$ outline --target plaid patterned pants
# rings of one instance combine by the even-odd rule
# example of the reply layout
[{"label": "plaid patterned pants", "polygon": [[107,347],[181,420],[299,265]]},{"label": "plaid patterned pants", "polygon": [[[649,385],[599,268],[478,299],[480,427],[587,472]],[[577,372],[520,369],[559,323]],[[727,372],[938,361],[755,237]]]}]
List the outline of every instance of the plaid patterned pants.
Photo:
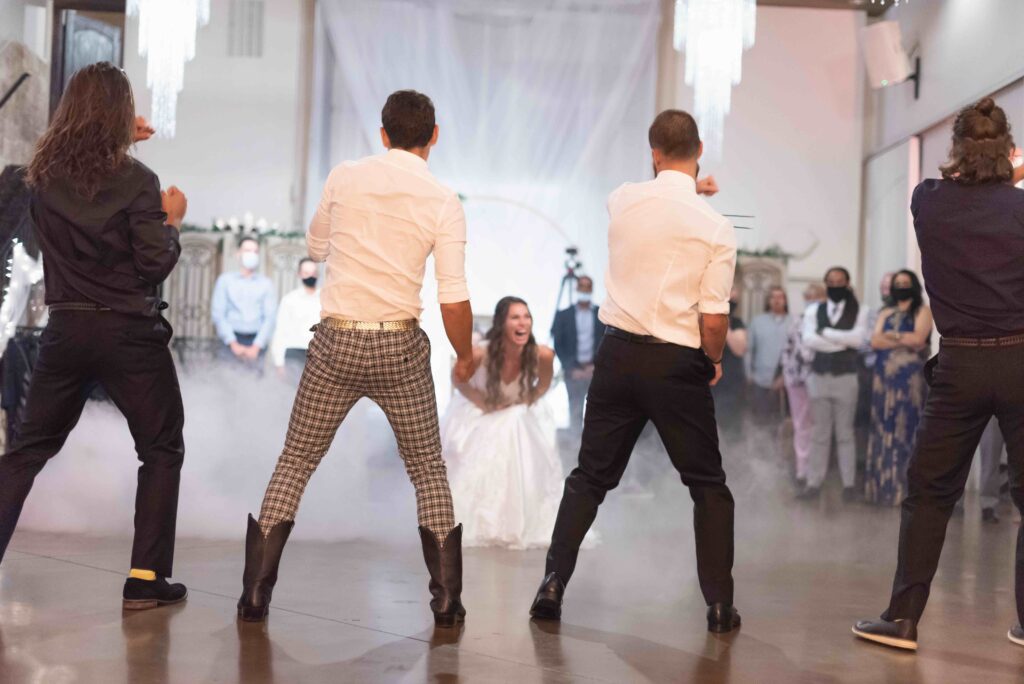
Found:
[{"label": "plaid patterned pants", "polygon": [[429,364],[430,342],[423,330],[366,332],[334,329],[319,324],[309,348],[306,364],[291,414],[285,445],[267,489],[262,505],[259,523],[265,535],[279,521],[294,519],[307,482],[330,446],[338,428],[354,404],[362,397],[368,397],[382,408],[396,435],[399,452],[416,493],[419,525],[428,528],[441,541],[455,525],[451,496],[442,455],[434,386]]}]

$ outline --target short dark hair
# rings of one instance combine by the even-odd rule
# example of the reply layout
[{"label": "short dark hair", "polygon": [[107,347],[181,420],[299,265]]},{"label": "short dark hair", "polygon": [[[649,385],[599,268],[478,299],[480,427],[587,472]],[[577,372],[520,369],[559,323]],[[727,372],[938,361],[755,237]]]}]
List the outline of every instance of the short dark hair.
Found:
[{"label": "short dark hair", "polygon": [[1014,171],[1010,156],[1015,146],[1011,133],[1011,128],[1003,109],[995,104],[991,97],[987,97],[961,110],[956,117],[953,127],[952,145],[947,163],[940,167],[943,178],[956,181],[965,185],[978,185],[990,183],[1006,183],[1012,179]]},{"label": "short dark hair", "polygon": [[593,278],[588,275],[584,274],[579,274],[576,279],[578,285],[580,281],[586,280],[593,286],[594,283]]},{"label": "short dark hair", "polygon": [[297,271],[300,270],[305,263],[311,263],[315,264],[316,263],[312,258],[308,257],[302,257],[299,261],[296,267]]},{"label": "short dark hair", "polygon": [[848,285],[852,282],[852,278],[850,272],[845,267],[837,266],[833,266],[827,270],[823,279],[823,280],[827,280],[829,275],[834,272],[838,272],[842,273],[845,277]]},{"label": "short dark hair", "polygon": [[257,238],[250,236],[245,236],[240,238],[237,244],[239,250],[246,242],[251,242],[255,243],[259,248],[260,244]]},{"label": "short dark hair", "polygon": [[426,146],[431,140],[435,126],[435,112],[433,104],[428,96],[413,90],[399,90],[389,96],[382,110],[382,125],[393,147],[401,149],[414,149]]},{"label": "short dark hair", "polygon": [[696,121],[691,115],[683,111],[671,109],[664,111],[657,115],[650,127],[648,136],[651,149],[660,151],[669,159],[686,160],[696,158],[700,150],[701,142]]},{"label": "short dark hair", "polygon": [[770,312],[770,302],[772,295],[776,292],[781,292],[785,299],[785,312],[789,314],[788,294],[785,288],[779,285],[770,287],[765,297],[764,312]]},{"label": "short dark hair", "polygon": [[913,294],[911,301],[910,311],[911,316],[915,316],[922,306],[924,302],[923,297],[923,287],[921,282],[916,273],[908,269],[904,269],[895,273],[893,279],[893,284],[899,275],[907,275],[911,283],[911,290]]}]

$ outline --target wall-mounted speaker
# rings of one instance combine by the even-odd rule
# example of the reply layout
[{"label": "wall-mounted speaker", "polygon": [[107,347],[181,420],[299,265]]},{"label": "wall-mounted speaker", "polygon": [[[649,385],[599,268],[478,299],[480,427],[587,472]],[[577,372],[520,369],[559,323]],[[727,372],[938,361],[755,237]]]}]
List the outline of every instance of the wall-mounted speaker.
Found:
[{"label": "wall-mounted speaker", "polygon": [[915,89],[915,98],[917,97],[919,84],[920,60],[916,59],[917,71],[912,70],[911,59],[903,48],[900,24],[895,21],[882,21],[868,25],[861,30],[863,48],[870,86],[876,89],[883,88],[913,79],[917,85]]}]

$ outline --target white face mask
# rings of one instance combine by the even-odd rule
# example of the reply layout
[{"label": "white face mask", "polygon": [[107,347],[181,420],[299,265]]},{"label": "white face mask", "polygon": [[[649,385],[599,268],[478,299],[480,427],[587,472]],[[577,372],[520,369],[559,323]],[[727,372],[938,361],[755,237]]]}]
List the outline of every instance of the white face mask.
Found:
[{"label": "white face mask", "polygon": [[592,293],[577,293],[577,299],[579,303],[590,303],[592,300]]},{"label": "white face mask", "polygon": [[254,252],[246,252],[241,255],[241,262],[243,267],[248,270],[255,270],[259,265],[260,261],[259,254]]}]

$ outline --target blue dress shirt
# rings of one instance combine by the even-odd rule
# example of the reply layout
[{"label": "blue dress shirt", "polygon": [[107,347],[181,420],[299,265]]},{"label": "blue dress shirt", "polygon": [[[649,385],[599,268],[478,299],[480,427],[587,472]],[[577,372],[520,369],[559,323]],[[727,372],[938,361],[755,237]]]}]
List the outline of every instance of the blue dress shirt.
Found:
[{"label": "blue dress shirt", "polygon": [[226,346],[236,341],[236,334],[256,334],[254,344],[266,350],[274,328],[277,303],[276,291],[271,280],[262,274],[253,274],[248,277],[243,276],[241,272],[223,273],[216,282],[212,299],[211,312],[218,336]]}]

